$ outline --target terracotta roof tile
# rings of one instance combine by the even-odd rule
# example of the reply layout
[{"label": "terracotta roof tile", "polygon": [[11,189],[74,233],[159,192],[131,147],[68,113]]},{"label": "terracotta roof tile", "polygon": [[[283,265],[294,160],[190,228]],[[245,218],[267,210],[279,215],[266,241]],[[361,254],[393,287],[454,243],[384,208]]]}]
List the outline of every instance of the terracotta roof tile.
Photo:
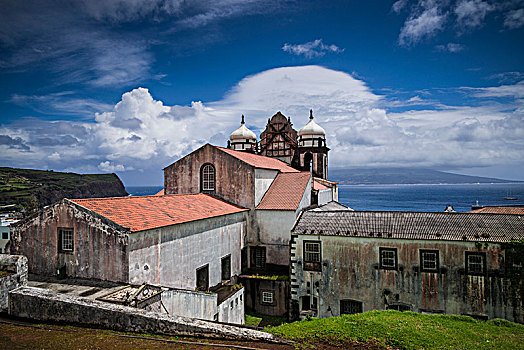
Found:
[{"label": "terracotta roof tile", "polygon": [[156,192],[155,196],[161,196],[165,194],[165,190],[163,189],[161,190],[157,193]]},{"label": "terracotta roof tile", "polygon": [[278,159],[246,152],[238,151],[226,148],[215,146],[219,149],[244,162],[257,168],[272,169],[278,170],[283,173],[287,173],[291,172],[298,173],[299,171],[291,167],[284,162]]},{"label": "terracotta roof tile", "polygon": [[248,210],[229,203],[207,194],[198,193],[200,194],[180,194],[159,196],[155,195],[151,196],[139,196],[104,198],[78,199],[71,199],[69,200],[100,215],[120,225],[128,228],[133,232],[146,230],[203,219],[241,212]]},{"label": "terracotta roof tile", "polygon": [[311,177],[311,172],[300,172],[296,173],[279,173],[267,191],[256,209],[277,210],[296,210],[298,207]]},{"label": "terracotta roof tile", "polygon": [[457,213],[423,212],[386,212],[364,211],[333,211],[317,212],[310,210],[302,213],[292,230],[295,234],[316,235],[350,236],[357,237],[373,237],[422,240],[434,240],[502,242],[513,240],[521,240],[524,236],[524,217],[519,215]]},{"label": "terracotta roof tile", "polygon": [[469,213],[480,213],[501,214],[511,214],[524,215],[524,206],[522,207],[485,207],[473,210],[468,212]]},{"label": "terracotta roof tile", "polygon": [[318,190],[324,189],[328,189],[330,188],[326,186],[319,181],[315,178],[314,177],[313,184],[313,189]]}]

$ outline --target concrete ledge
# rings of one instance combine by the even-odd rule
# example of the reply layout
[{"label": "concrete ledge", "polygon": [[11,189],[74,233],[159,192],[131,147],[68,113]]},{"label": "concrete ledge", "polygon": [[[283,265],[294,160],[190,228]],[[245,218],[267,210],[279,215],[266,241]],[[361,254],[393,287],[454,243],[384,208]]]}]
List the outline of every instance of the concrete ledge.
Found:
[{"label": "concrete ledge", "polygon": [[152,312],[125,306],[117,305],[75,296],[55,293],[47,290],[29,287],[22,287],[9,292],[9,315],[41,321],[50,321],[81,324],[123,331],[146,333],[185,335],[255,341],[279,342],[278,338],[268,333],[254,330],[187,318]]},{"label": "concrete ledge", "polygon": [[28,269],[26,257],[21,255],[14,255],[0,254],[0,311],[3,312],[7,311],[8,307],[8,292],[23,286],[27,285]]}]

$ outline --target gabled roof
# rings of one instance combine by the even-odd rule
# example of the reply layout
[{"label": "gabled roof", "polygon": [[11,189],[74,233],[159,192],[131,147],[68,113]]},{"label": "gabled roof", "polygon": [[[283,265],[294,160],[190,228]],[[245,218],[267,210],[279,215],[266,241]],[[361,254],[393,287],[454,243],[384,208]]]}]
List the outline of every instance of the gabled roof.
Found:
[{"label": "gabled roof", "polygon": [[256,209],[273,210],[297,210],[311,177],[311,172],[297,172],[293,173],[279,173],[267,191]]},{"label": "gabled roof", "polygon": [[518,207],[493,206],[489,206],[470,211],[467,213],[481,213],[502,214],[511,214],[524,215],[524,206]]},{"label": "gabled roof", "polygon": [[362,211],[344,211],[319,212],[313,211],[304,211],[291,230],[296,234],[365,237],[428,240],[442,240],[480,242],[506,242],[512,240],[521,240],[524,236],[524,216],[516,215],[425,212],[384,212]]},{"label": "gabled roof", "polygon": [[229,203],[207,194],[185,194],[141,196],[102,198],[78,199],[70,199],[70,201],[108,219],[121,226],[128,228],[133,232],[146,230],[208,218],[237,213],[248,210]]},{"label": "gabled roof", "polygon": [[264,156],[246,152],[238,151],[222,147],[214,146],[215,147],[246,163],[256,168],[271,169],[278,170],[283,173],[289,173],[291,172],[298,173],[299,171],[286,164],[286,163],[275,158]]},{"label": "gabled roof", "polygon": [[310,209],[307,210],[309,210],[317,212],[328,211],[335,211],[346,210],[353,211],[353,209],[346,206],[336,201],[331,201],[327,203]]},{"label": "gabled roof", "polygon": [[313,189],[316,190],[329,189],[331,188],[325,185],[321,182],[316,179],[318,178],[314,178],[313,181]]}]

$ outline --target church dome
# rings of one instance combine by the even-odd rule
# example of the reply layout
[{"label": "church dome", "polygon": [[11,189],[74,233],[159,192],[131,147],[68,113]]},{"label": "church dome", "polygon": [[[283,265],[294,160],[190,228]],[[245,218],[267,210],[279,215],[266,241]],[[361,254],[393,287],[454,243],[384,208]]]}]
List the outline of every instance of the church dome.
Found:
[{"label": "church dome", "polygon": [[310,121],[298,131],[298,136],[302,136],[325,137],[325,130],[314,121],[313,118],[312,110],[310,110]]},{"label": "church dome", "polygon": [[256,134],[250,130],[245,126],[244,118],[243,114],[242,117],[241,126],[237,129],[231,133],[230,137],[229,137],[231,141],[240,140],[252,140],[256,141]]}]

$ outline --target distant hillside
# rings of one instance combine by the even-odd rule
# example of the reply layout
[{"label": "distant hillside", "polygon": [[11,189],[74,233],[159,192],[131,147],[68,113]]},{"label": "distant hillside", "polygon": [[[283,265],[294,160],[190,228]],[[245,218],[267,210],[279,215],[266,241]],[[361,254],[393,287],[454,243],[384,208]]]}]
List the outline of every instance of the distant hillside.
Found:
[{"label": "distant hillside", "polygon": [[0,206],[12,204],[17,204],[18,209],[25,208],[30,211],[58,201],[64,198],[80,198],[122,196],[128,195],[121,181],[116,174],[90,174],[84,175],[72,173],[68,173],[49,171],[0,167]]},{"label": "distant hillside", "polygon": [[500,179],[462,175],[454,174],[435,170],[411,168],[375,168],[373,169],[329,169],[329,180],[337,181],[342,185],[365,184],[449,184],[472,183],[502,183],[515,182]]}]

